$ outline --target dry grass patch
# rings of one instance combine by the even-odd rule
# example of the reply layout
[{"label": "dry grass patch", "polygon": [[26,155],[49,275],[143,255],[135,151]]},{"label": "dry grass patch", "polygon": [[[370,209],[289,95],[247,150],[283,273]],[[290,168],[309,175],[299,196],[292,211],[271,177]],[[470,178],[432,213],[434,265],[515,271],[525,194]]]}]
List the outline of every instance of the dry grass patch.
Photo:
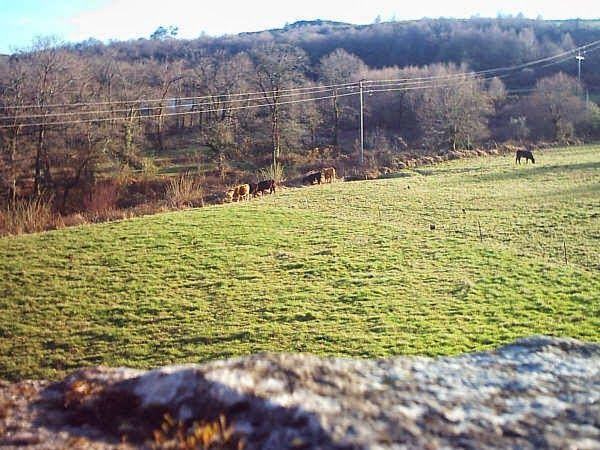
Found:
[{"label": "dry grass patch", "polygon": [[169,205],[174,208],[179,208],[197,206],[203,205],[203,190],[200,182],[191,174],[185,174],[169,181],[166,190],[166,199]]},{"label": "dry grass patch", "polygon": [[14,203],[9,204],[4,210],[0,210],[0,233],[17,235],[17,234],[38,232],[52,227],[51,225],[55,223],[56,217],[52,210],[52,197],[42,195],[35,198],[19,200]]}]

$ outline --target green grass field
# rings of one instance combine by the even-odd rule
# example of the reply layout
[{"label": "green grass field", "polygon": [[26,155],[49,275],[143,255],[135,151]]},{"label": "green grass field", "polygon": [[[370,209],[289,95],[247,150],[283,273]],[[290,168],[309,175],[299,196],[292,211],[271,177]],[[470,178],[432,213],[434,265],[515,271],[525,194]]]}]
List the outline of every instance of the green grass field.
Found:
[{"label": "green grass field", "polygon": [[379,357],[403,354],[444,355],[495,347],[519,337],[540,333],[600,341],[600,147],[578,147],[537,153],[538,164],[516,166],[512,157],[494,157],[457,161],[403,173],[391,179],[289,189],[272,196],[240,204],[215,206],[123,221],[0,239],[0,378],[58,377],[81,365],[123,365],[146,368],[164,364],[194,362],[268,350],[365,357]]}]

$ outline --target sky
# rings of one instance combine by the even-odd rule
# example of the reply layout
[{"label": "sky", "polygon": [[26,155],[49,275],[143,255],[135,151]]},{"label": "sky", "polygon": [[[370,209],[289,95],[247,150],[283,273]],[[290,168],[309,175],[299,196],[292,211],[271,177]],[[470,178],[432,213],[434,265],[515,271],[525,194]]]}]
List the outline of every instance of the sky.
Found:
[{"label": "sky", "polygon": [[534,18],[540,16],[545,19],[600,18],[600,0],[444,0],[369,0],[365,2],[314,0],[289,1],[281,0],[105,0],[0,0],[0,54],[10,53],[30,46],[36,37],[53,36],[68,42],[78,42],[92,37],[104,41],[114,39],[123,40],[149,36],[158,26],[179,26],[179,37],[194,38],[203,33],[214,36],[275,28],[300,20],[326,19],[361,24],[372,23],[378,15],[383,21],[444,17],[468,18],[474,16],[491,17],[522,13],[525,17]]}]

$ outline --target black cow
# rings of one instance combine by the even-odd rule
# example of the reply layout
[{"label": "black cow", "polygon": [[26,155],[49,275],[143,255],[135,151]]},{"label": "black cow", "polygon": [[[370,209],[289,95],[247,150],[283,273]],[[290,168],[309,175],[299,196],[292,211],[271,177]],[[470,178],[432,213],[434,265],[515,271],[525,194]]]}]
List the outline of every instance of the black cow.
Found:
[{"label": "black cow", "polygon": [[250,196],[252,197],[256,197],[258,194],[258,189],[259,183],[249,183],[250,189]]},{"label": "black cow", "polygon": [[260,181],[257,185],[257,193],[259,193],[263,194],[268,191],[270,194],[275,193],[276,189],[276,184],[274,180],[270,179],[271,180],[266,180]]},{"label": "black cow", "polygon": [[316,182],[319,184],[323,183],[322,182],[322,173],[323,172],[320,171],[316,172],[312,172],[307,175],[303,178],[303,183],[306,184],[313,184]]},{"label": "black cow", "polygon": [[532,161],[531,162],[535,164],[535,160],[533,155],[531,151],[527,150],[517,150],[516,153],[516,163],[520,164],[521,162],[520,163],[521,158],[525,158],[527,163],[530,159]]}]

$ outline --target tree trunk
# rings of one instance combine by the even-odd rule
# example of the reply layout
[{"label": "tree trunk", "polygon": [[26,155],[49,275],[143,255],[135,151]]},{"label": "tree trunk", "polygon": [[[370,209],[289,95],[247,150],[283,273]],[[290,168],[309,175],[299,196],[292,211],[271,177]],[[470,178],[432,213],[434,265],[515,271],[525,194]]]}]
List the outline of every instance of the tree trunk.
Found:
[{"label": "tree trunk", "polygon": [[10,176],[9,196],[13,204],[15,203],[17,194],[16,185],[17,172],[16,167],[16,154],[18,139],[19,132],[19,128],[15,128],[13,138],[11,144],[11,150],[9,154]]},{"label": "tree trunk", "polygon": [[554,130],[555,140],[560,142],[562,138],[561,133],[560,126],[559,126],[561,118],[560,116],[553,116],[552,118],[552,122]]},{"label": "tree trunk", "polygon": [[66,212],[66,208],[67,200],[72,189],[76,187],[81,181],[82,176],[84,172],[89,161],[89,158],[86,158],[78,168],[74,177],[70,182],[66,183],[64,187],[61,207],[61,211],[64,213]]},{"label": "tree trunk", "polygon": [[272,109],[272,133],[273,153],[272,157],[273,161],[273,166],[278,162],[280,151],[280,141],[278,119],[278,105],[276,100]]},{"label": "tree trunk", "polygon": [[47,149],[44,148],[43,160],[44,164],[43,169],[44,169],[43,174],[44,186],[48,187],[53,185],[53,181],[51,171],[50,165],[50,161]]},{"label": "tree trunk", "polygon": [[41,173],[42,171],[42,161],[44,141],[45,133],[45,129],[43,125],[39,128],[35,162],[34,185],[34,192],[37,196],[41,194],[42,177]]},{"label": "tree trunk", "polygon": [[333,131],[333,145],[337,148],[339,144],[339,138],[338,134],[339,126],[339,109],[337,93],[337,88],[334,92],[333,103],[333,112],[334,116]]},{"label": "tree trunk", "polygon": [[160,153],[164,150],[163,132],[162,123],[163,118],[162,115],[162,106],[161,106],[157,123],[156,134],[157,132],[157,141]]},{"label": "tree trunk", "polygon": [[224,181],[225,177],[225,172],[224,155],[222,151],[219,151],[218,158],[218,168],[221,180],[222,181]]}]

